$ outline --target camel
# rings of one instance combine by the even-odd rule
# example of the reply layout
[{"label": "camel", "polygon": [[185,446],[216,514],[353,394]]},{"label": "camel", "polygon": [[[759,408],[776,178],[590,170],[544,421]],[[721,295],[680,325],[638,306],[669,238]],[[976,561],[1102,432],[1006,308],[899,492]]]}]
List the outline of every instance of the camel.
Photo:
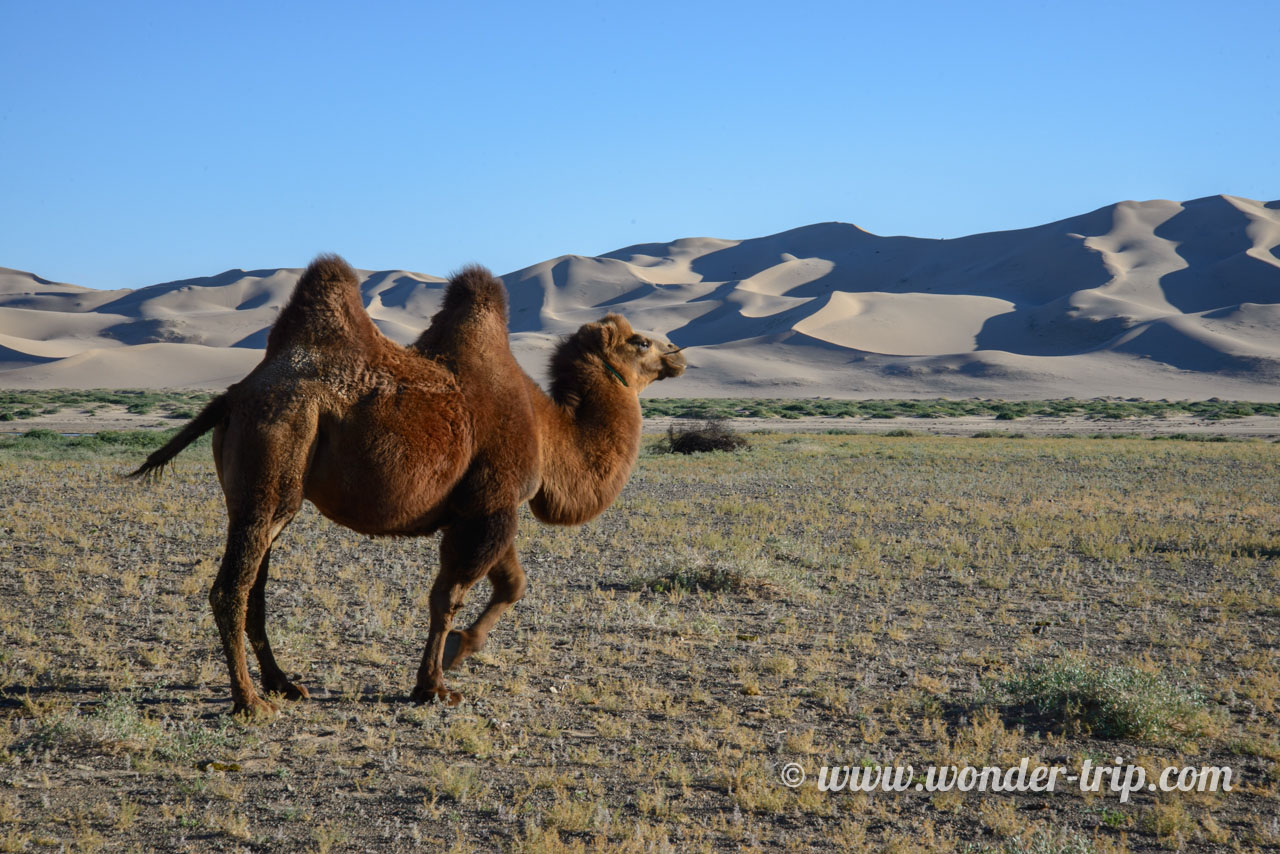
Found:
[{"label": "camel", "polygon": [[[209,596],[229,669],[234,715],[271,717],[280,705],[255,693],[246,665],[245,635],[257,657],[264,692],[291,700],[308,699],[307,689],[289,679],[273,655],[265,628],[264,594],[272,545],[306,500],[337,524],[367,535],[422,536],[441,531],[439,570],[429,597],[429,632],[411,701],[457,704],[463,695],[445,687],[443,673],[480,649],[501,614],[525,595],[526,579],[514,548],[519,506],[526,502],[539,522],[580,526],[605,510],[620,493],[637,459],[642,429],[638,393],[654,381],[682,375],[686,363],[678,348],[638,333],[617,313],[585,325],[561,342],[552,355],[550,392],[544,392],[517,364],[508,345],[506,289],[484,267],[470,266],[451,278],[441,308],[415,343],[405,348],[382,335],[362,306],[357,275],[341,257],[323,254],[308,266],[269,334],[265,358],[250,374],[217,397],[162,448],[151,454],[130,477],[155,476],[183,449],[209,430],[228,515],[226,548]],[[487,576],[493,589],[487,605],[469,628],[453,631],[452,621],[470,587]]]}]

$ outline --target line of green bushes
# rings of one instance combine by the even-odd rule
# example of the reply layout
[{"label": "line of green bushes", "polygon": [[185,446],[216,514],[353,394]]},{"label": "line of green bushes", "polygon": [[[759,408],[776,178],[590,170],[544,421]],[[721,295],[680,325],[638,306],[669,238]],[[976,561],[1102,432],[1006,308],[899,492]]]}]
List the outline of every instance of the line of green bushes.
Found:
[{"label": "line of green bushes", "polygon": [[657,399],[641,400],[644,415],[695,419],[718,418],[775,418],[832,417],[893,418],[901,417],[930,418],[972,416],[993,416],[998,420],[1015,420],[1030,416],[1064,417],[1069,416],[1106,420],[1186,414],[1210,420],[1237,418],[1253,415],[1280,416],[1280,403],[1226,401],[1215,398],[1205,401],[1184,401],[1124,399],[1010,401],[977,399],[877,400],[844,400],[823,398],[795,400],[777,399]]},{"label": "line of green bushes", "polygon": [[[718,418],[776,418],[793,419],[805,417],[930,418],[973,416],[993,416],[998,420],[1016,420],[1030,416],[1077,417],[1106,420],[1186,414],[1210,420],[1238,418],[1253,415],[1280,416],[1280,404],[1221,400],[1183,401],[1102,398],[1090,400],[1070,399],[1026,401],[975,399],[880,400],[711,398],[689,399],[654,398],[641,400],[643,415],[697,419]],[[209,391],[96,390],[0,390],[0,422],[20,420],[71,408],[90,411],[105,405],[124,405],[131,413],[160,415],[177,419],[193,417],[216,393]]]},{"label": "line of green bushes", "polygon": [[41,415],[51,415],[69,409],[93,411],[107,405],[125,406],[128,411],[139,414],[156,414],[177,419],[193,417],[216,393],[207,391],[107,390],[102,389],[80,390],[0,390],[0,422],[20,420]]},{"label": "line of green bushes", "polygon": [[[54,458],[74,456],[123,455],[141,456],[164,445],[180,428],[175,427],[167,430],[104,431],[90,434],[68,435],[45,429],[33,429],[20,434],[0,435],[0,451],[11,452],[23,457]],[[207,447],[210,442],[211,434],[206,434],[193,444]]]}]

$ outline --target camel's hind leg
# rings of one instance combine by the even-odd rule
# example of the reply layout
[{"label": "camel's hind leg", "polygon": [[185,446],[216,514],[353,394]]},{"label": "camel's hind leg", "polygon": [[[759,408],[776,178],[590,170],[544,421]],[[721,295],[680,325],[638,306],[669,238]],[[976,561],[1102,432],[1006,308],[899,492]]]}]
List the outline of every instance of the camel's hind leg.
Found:
[{"label": "camel's hind leg", "polygon": [[430,625],[427,643],[411,699],[418,703],[441,699],[453,706],[461,700],[461,694],[445,689],[443,681],[443,661],[446,639],[454,616],[461,605],[466,592],[502,558],[511,546],[516,533],[517,521],[515,510],[511,509],[474,519],[464,519],[450,524],[443,536],[440,548],[440,570],[430,594]]},{"label": "camel's hind leg", "polygon": [[492,586],[492,595],[486,607],[469,628],[462,631],[451,631],[447,636],[443,660],[444,670],[450,669],[482,647],[490,631],[504,612],[523,597],[526,589],[526,577],[512,543],[497,562],[489,571],[487,576]]},{"label": "camel's hind leg", "polygon": [[263,596],[270,546],[301,507],[305,453],[310,444],[299,425],[285,425],[262,432],[233,423],[225,432],[214,432],[214,454],[227,502],[229,519],[226,549],[209,597],[227,660],[235,715],[268,716],[279,710],[276,705],[259,697],[250,681],[246,660],[245,640],[247,632],[257,652],[268,690],[281,687],[288,696],[288,684],[276,663],[266,640]]},{"label": "camel's hind leg", "polygon": [[251,683],[246,663],[245,642],[250,595],[275,532],[270,522],[256,521],[248,524],[231,524],[221,566],[210,592],[210,603],[219,631],[229,670],[233,703],[232,715],[271,716],[279,708],[258,696]]},{"label": "camel's hind leg", "polygon": [[262,558],[254,584],[249,593],[246,620],[246,633],[259,662],[263,688],[268,693],[279,693],[289,700],[309,699],[309,694],[305,687],[290,681],[275,659],[265,628],[265,586],[267,579],[271,550],[270,545]]}]

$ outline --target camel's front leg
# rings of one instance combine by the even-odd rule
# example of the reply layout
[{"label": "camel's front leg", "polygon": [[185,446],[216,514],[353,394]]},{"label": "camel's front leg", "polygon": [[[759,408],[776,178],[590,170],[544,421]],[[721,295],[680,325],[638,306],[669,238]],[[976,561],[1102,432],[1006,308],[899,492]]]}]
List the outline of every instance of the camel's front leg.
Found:
[{"label": "camel's front leg", "polygon": [[440,549],[440,570],[430,594],[430,624],[428,638],[411,699],[417,704],[438,699],[455,706],[462,698],[461,694],[445,688],[443,678],[445,644],[454,617],[468,589],[486,574],[511,546],[516,532],[516,513],[513,509],[474,519],[459,520],[448,527],[442,539]]},{"label": "camel's front leg", "polygon": [[487,575],[492,587],[491,598],[485,609],[467,630],[460,631],[450,631],[445,642],[443,665],[445,670],[451,669],[470,655],[482,648],[490,631],[504,612],[523,597],[526,589],[526,577],[512,543]]}]

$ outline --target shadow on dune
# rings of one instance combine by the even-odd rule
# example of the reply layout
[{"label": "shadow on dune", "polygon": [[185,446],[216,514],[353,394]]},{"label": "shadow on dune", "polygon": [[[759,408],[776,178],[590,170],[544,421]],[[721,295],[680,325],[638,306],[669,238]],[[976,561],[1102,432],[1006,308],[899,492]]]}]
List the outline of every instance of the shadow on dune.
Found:
[{"label": "shadow on dune", "polygon": [[[164,295],[180,291],[186,288],[215,288],[230,285],[244,279],[265,279],[277,274],[279,270],[264,270],[246,271],[239,269],[233,269],[210,277],[201,277],[156,284],[140,288],[117,299],[94,308],[94,312],[137,316],[145,303]],[[252,297],[249,302],[260,301],[264,295]],[[255,307],[246,303],[242,308]]]},{"label": "shadow on dune", "polygon": [[177,343],[206,344],[206,339],[198,327],[180,317],[145,318],[112,325],[102,330],[102,337],[114,339],[128,345],[136,345],[154,343]]},{"label": "shadow on dune", "polygon": [[[530,273],[521,278],[517,278],[517,274],[526,271],[519,271],[507,274],[502,280],[508,295],[508,329],[512,333],[545,331],[540,317],[549,299],[537,273]],[[569,258],[562,258],[551,267],[552,284],[554,288],[564,288],[568,282]]]},{"label": "shadow on dune", "polygon": [[15,368],[36,366],[58,361],[59,357],[45,357],[27,353],[0,345],[0,363],[4,370]]},{"label": "shadow on dune", "polygon": [[[1114,226],[1114,205],[1069,219],[1015,232],[996,232],[943,240],[908,237],[881,237],[845,223],[824,223],[752,240],[712,252],[694,261],[691,268],[706,281],[726,281],[701,299],[719,303],[716,308],[670,335],[680,344],[719,345],[746,336],[773,335],[824,309],[834,292],[906,294],[975,295],[1005,299],[1014,304],[1014,310],[989,318],[977,334],[974,349],[1040,356],[1075,355],[1105,346],[1128,328],[1127,320],[1117,317],[1101,322],[1082,316],[1070,300],[1075,292],[1104,287],[1113,278],[1101,255],[1083,246],[1086,237],[1107,234]],[[741,283],[791,258],[819,257],[835,265],[825,274],[782,292],[786,298],[810,300],[766,315],[750,316],[743,311],[747,304]]]},{"label": "shadow on dune", "polygon": [[424,281],[402,273],[398,274],[392,271],[382,271],[370,275],[361,285],[362,302],[367,308],[376,296],[384,307],[414,311],[424,316],[424,320],[437,309],[442,300],[446,283],[442,281]]},{"label": "shadow on dune", "polygon": [[1158,319],[1138,326],[1133,333],[1125,336],[1111,348],[1116,352],[1127,353],[1156,361],[1187,372],[1207,372],[1275,379],[1280,379],[1280,359],[1258,354],[1231,352],[1233,343],[1194,325],[1197,319],[1173,317]]},{"label": "shadow on dune", "polygon": [[[832,255],[843,256],[869,245],[900,238],[884,238],[867,232],[855,225],[838,222],[829,222],[801,227],[765,237],[745,240],[737,244],[705,254],[691,262],[691,269],[705,281],[714,282],[748,279],[780,263],[784,254],[800,258],[820,257],[833,260]],[[839,247],[833,254],[832,247]]]},{"label": "shadow on dune", "polygon": [[[1280,272],[1275,267],[1246,253],[1255,244],[1246,231],[1250,218],[1223,196],[1213,196],[1184,203],[1184,209],[1155,230],[1156,236],[1176,242],[1176,252],[1189,264],[1186,268],[1166,274],[1159,280],[1165,299],[1184,313],[1196,313],[1247,302],[1272,303],[1280,301]],[[1273,202],[1265,206],[1270,209],[1280,203]],[[1271,253],[1275,256],[1277,247],[1271,247]]]},{"label": "shadow on dune", "polygon": [[1104,349],[1130,328],[1130,322],[1120,317],[1097,319],[1075,315],[1067,296],[1047,304],[1022,307],[988,318],[975,338],[975,350],[997,350],[1026,356],[1072,356]]},{"label": "shadow on dune", "polygon": [[[1088,238],[1107,234],[1114,227],[1115,205],[1029,231],[1041,231],[1032,253],[1022,252],[1023,258],[1010,258],[993,264],[989,274],[1006,280],[998,295],[1014,303],[1014,310],[988,318],[975,337],[975,350],[996,350],[1027,356],[1069,356],[1100,349],[1128,328],[1128,322],[1119,316],[1101,320],[1082,316],[1073,301],[1074,294],[1104,287],[1114,278],[1101,255],[1084,245]],[[1019,287],[1025,270],[1034,271],[1040,280],[1035,287]],[[984,275],[974,276],[973,286],[980,288]],[[1053,259],[1045,264],[1037,263],[1037,256],[1044,260]],[[979,235],[990,240],[1000,235]],[[971,238],[961,238],[955,243],[961,243]],[[983,289],[988,296],[997,294]]]}]

